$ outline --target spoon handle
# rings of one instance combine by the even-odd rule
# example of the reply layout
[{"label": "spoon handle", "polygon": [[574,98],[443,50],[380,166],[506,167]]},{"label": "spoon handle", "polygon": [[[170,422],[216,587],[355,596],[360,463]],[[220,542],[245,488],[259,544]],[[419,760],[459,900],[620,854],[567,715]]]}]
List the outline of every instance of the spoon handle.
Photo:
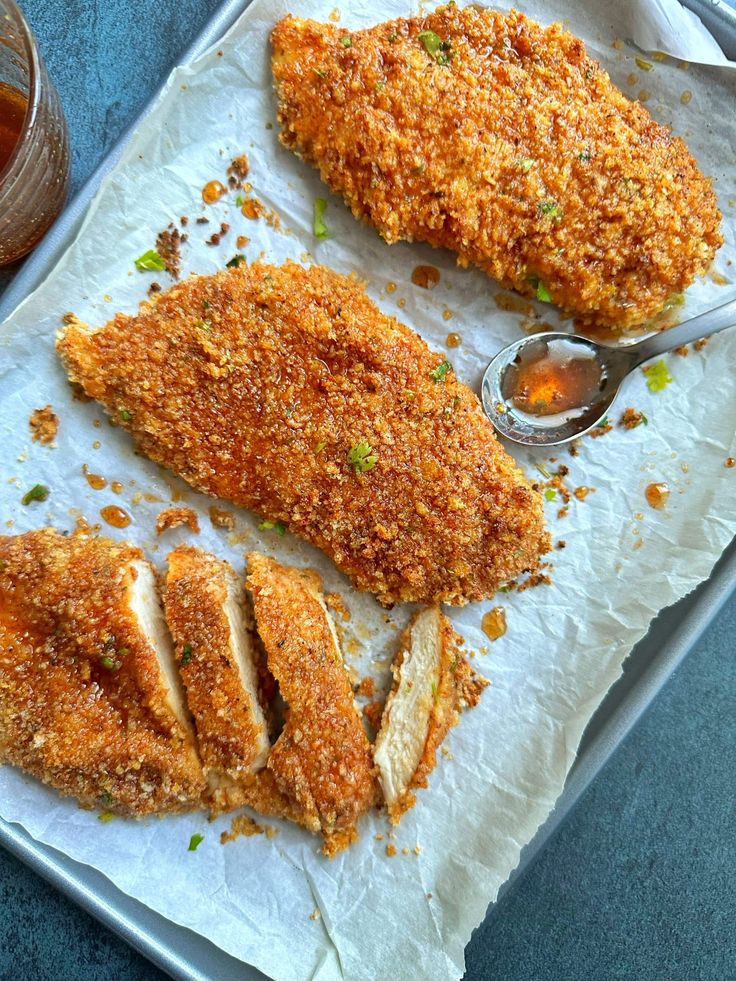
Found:
[{"label": "spoon handle", "polygon": [[736,298],[718,307],[703,313],[670,329],[663,331],[631,347],[630,352],[634,359],[634,367],[654,357],[668,352],[679,346],[687,344],[730,327],[736,325]]}]

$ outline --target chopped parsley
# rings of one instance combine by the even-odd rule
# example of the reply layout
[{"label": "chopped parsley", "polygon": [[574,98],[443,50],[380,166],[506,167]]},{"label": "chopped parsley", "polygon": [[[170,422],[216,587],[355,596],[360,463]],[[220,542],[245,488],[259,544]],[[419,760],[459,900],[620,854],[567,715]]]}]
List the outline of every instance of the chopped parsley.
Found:
[{"label": "chopped parsley", "polygon": [[316,455],[322,452],[326,446],[326,441],[320,441],[315,445],[313,453]]},{"label": "chopped parsley", "polygon": [[447,373],[452,367],[448,360],[444,360],[435,368],[429,372],[429,377],[436,382],[444,381]]},{"label": "chopped parsley", "polygon": [[236,196],[235,203],[237,207],[241,207],[245,204],[245,200],[246,200],[244,196],[240,194]]},{"label": "chopped parsley", "polygon": [[524,158],[517,162],[520,169],[524,172],[529,172],[534,165],[535,161],[529,158]]},{"label": "chopped parsley", "polygon": [[194,322],[194,326],[196,329],[200,329],[206,332],[210,331],[212,325],[210,319],[200,319]]},{"label": "chopped parsley", "polygon": [[313,215],[313,235],[319,240],[323,240],[327,238],[328,230],[323,218],[327,208],[327,201],[322,198],[316,198],[314,202]]},{"label": "chopped parsley", "polygon": [[112,794],[106,791],[100,795],[100,799],[102,803],[109,807],[114,803],[114,799]]},{"label": "chopped parsley", "polygon": [[451,46],[449,42],[444,41],[434,32],[430,30],[426,30],[419,33],[418,37],[427,52],[438,64],[442,65],[447,64],[450,58],[450,53]]},{"label": "chopped parsley", "polygon": [[642,412],[641,415],[641,419],[637,424],[637,426],[643,424],[647,426],[648,426],[649,422],[649,421],[646,415]]},{"label": "chopped parsley", "polygon": [[286,526],[280,522],[275,522],[267,520],[262,520],[257,527],[261,530],[275,530],[279,535],[283,536],[286,531]]},{"label": "chopped parsley", "polygon": [[162,271],[166,269],[166,264],[164,260],[157,251],[152,249],[145,252],[134,261],[136,268],[140,271]]},{"label": "chopped parsley", "polygon": [[340,43],[341,43],[343,47],[348,48],[352,46],[352,40],[350,36],[346,35],[340,39]]},{"label": "chopped parsley", "polygon": [[391,32],[388,37],[388,42],[392,44],[396,42],[398,39],[398,34],[395,32]]},{"label": "chopped parsley", "polygon": [[528,279],[535,290],[535,294],[537,299],[543,302],[552,302],[552,298],[547,288],[540,278],[535,276],[533,276]]},{"label": "chopped parsley", "polygon": [[119,416],[122,421],[127,422],[132,421],[132,415],[130,411],[124,408],[119,410]]},{"label": "chopped parsley", "polygon": [[551,501],[555,500],[557,493],[555,489],[551,488],[547,488],[544,493],[545,498],[547,501]]},{"label": "chopped parsley", "polygon": [[362,473],[366,472],[374,467],[378,459],[371,446],[367,441],[361,441],[349,450],[347,454],[347,461],[353,468],[356,473]]},{"label": "chopped parsley", "polygon": [[188,847],[188,851],[195,852],[199,846],[204,839],[204,834],[196,833],[191,836],[190,841]]},{"label": "chopped parsley", "polygon": [[598,423],[596,428],[606,428],[609,424],[609,420],[608,415],[604,416],[602,420]]},{"label": "chopped parsley", "polygon": [[384,81],[380,81],[375,84],[375,91],[378,92],[383,91],[386,87],[386,82]]},{"label": "chopped parsley", "polygon": [[98,814],[98,820],[102,823],[108,823],[114,819],[115,815],[108,811]]},{"label": "chopped parsley", "polygon": [[188,643],[183,646],[182,651],[182,655],[180,661],[180,666],[186,666],[190,662],[192,655],[193,649],[191,644]]},{"label": "chopped parsley", "polygon": [[312,68],[313,73],[322,79],[327,78],[327,72],[324,71],[320,69],[315,68]]},{"label": "chopped parsley", "polygon": [[50,491],[47,486],[40,484],[36,484],[22,497],[21,502],[24,505],[29,505],[31,502],[36,501],[43,502],[49,497]]},{"label": "chopped parsley", "polygon": [[578,159],[584,162],[588,162],[591,158],[591,154],[589,150],[585,150],[577,153],[577,159]]},{"label": "chopped parsley", "polygon": [[114,672],[118,671],[120,666],[111,656],[107,655],[99,656],[99,662],[102,667],[109,671]]},{"label": "chopped parsley", "polygon": [[246,262],[246,257],[242,254],[235,254],[226,264],[226,268],[238,268],[242,264]]},{"label": "chopped parsley", "polygon": [[643,369],[646,379],[647,386],[650,391],[654,393],[664,390],[673,380],[670,374],[665,361],[662,359]]},{"label": "chopped parsley", "polygon": [[560,206],[557,202],[550,200],[545,200],[538,203],[538,211],[543,215],[551,218],[555,220],[560,220],[562,216],[562,212]]}]

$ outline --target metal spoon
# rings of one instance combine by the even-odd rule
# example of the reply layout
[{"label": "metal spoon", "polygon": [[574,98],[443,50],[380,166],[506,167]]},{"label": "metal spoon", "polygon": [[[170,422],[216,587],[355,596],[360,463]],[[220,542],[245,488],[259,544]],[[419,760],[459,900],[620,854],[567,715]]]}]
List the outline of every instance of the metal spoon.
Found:
[{"label": "metal spoon", "polygon": [[[597,343],[579,335],[556,332],[547,332],[530,335],[510,344],[499,352],[486,369],[482,383],[482,401],[485,412],[499,434],[514,442],[527,445],[548,446],[569,442],[594,428],[609,411],[625,378],[638,366],[675,348],[736,325],[736,298],[727,303],[681,324],[626,347],[616,347]],[[569,370],[571,362],[594,361],[599,371],[600,380],[593,398],[587,397],[583,405],[568,407],[554,414],[538,415],[523,411],[513,402],[504,383],[509,381],[507,374],[513,367],[523,363],[523,357],[539,352],[557,354],[559,371]]]}]

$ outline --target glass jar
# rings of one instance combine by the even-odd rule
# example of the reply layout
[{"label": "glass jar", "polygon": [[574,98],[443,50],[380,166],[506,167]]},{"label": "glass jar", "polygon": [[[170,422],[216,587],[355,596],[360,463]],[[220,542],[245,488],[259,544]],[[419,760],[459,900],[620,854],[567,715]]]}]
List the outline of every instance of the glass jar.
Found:
[{"label": "glass jar", "polygon": [[69,171],[69,151],[66,124],[58,96],[48,77],[32,33],[14,0],[0,0],[0,266],[6,265],[30,251],[45,233],[61,211],[66,197]]}]

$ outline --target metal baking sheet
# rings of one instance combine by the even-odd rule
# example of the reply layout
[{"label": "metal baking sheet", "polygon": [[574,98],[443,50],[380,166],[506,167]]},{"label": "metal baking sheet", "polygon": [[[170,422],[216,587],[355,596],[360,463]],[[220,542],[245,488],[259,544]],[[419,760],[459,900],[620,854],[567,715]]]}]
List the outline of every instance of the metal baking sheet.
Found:
[{"label": "metal baking sheet", "polygon": [[[577,759],[554,811],[523,851],[520,864],[499,894],[499,903],[570,812],[581,795],[736,589],[736,543],[732,543],[718,562],[709,580],[675,605],[661,612],[627,659],[621,679],[613,686],[585,731]],[[264,979],[262,973],[227,954],[186,928],[177,926],[120,891],[100,873],[34,841],[20,826],[0,821],[0,844],[171,976],[188,981]],[[0,322],[27,296],[53,267],[76,234],[86,210],[104,175],[114,166],[136,126],[157,98],[157,92],[139,118],[133,123],[72,202],[0,299]],[[684,4],[698,14],[716,37],[729,58],[736,59],[736,11],[721,0],[684,0]],[[227,0],[180,59],[186,63],[199,55],[218,39],[247,7],[250,0]]]}]

